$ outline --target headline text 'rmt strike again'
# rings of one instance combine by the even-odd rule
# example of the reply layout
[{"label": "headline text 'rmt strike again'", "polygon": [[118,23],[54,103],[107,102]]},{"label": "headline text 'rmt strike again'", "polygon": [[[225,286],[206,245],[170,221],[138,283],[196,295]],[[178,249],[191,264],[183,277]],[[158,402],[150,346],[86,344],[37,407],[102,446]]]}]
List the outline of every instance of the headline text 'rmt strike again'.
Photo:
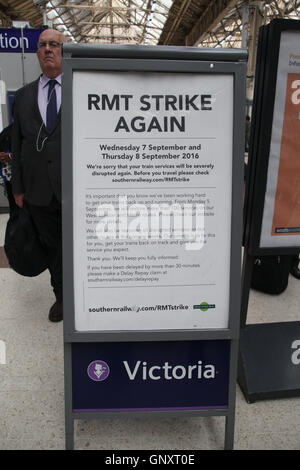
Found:
[{"label": "headline text 'rmt strike again'", "polygon": [[[212,111],[212,96],[209,94],[205,94],[181,95],[142,95],[139,99],[139,111]],[[185,132],[186,124],[185,115],[181,116],[167,115],[169,116],[153,116],[149,122],[145,122],[146,118],[143,116],[136,116],[132,117],[128,120],[123,116],[119,116],[114,132],[124,131],[128,132],[132,131],[137,132],[150,132],[154,130],[161,132]],[[88,110],[107,111],[130,111],[130,106],[133,99],[133,95],[125,94],[115,94],[110,97],[106,94],[88,94]]]}]

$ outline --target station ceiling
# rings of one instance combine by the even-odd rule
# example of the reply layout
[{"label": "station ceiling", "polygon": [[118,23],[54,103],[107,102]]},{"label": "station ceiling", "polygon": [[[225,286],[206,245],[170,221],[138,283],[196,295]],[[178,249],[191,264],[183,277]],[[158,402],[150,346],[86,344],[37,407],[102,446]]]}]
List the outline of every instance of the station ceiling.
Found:
[{"label": "station ceiling", "polygon": [[181,45],[211,47],[241,47],[241,35],[244,6],[249,5],[250,9],[258,6],[262,24],[268,22],[275,17],[300,19],[300,0],[273,0],[267,1],[223,0],[65,0],[44,1],[40,0],[0,0],[0,26],[5,27],[11,26],[13,21],[26,21],[33,27],[39,27],[45,23],[45,15],[47,15],[47,23],[60,30],[73,41],[81,43],[170,45]]}]

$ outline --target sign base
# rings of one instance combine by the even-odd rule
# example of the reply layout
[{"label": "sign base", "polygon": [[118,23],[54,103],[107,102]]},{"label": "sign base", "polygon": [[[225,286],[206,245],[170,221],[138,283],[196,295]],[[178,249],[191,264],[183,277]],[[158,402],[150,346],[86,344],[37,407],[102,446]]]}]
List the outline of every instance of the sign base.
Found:
[{"label": "sign base", "polygon": [[300,322],[284,322],[280,323],[257,324],[247,325],[241,329],[240,336],[240,346],[238,376],[238,382],[245,397],[248,403],[252,403],[258,400],[300,396]]}]

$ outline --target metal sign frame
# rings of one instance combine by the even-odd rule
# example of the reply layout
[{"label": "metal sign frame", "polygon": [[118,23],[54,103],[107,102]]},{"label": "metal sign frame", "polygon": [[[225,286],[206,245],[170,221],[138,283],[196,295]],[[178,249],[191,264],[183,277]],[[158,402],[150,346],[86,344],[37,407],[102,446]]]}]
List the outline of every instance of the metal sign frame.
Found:
[{"label": "metal sign frame", "polygon": [[[299,322],[289,322],[258,324],[247,325],[247,315],[254,262],[257,257],[271,255],[289,255],[299,253],[300,247],[296,246],[260,247],[260,241],[262,228],[264,204],[267,186],[267,181],[275,103],[276,89],[281,39],[281,33],[288,31],[300,31],[300,20],[274,19],[270,24],[260,27],[258,45],[256,71],[249,155],[249,168],[246,186],[244,225],[244,250],[242,278],[241,321],[238,381],[246,400],[250,403],[262,399],[271,399],[282,397],[299,396],[300,392],[299,374],[291,360],[291,346],[299,337]],[[276,336],[279,327],[280,332],[275,341],[271,342]],[[273,348],[271,353],[268,345],[272,343]],[[279,357],[282,362],[279,367]]]},{"label": "metal sign frame", "polygon": [[[240,50],[214,50],[186,47],[103,46],[71,45],[65,44],[63,48],[63,77],[62,138],[63,217],[64,315],[65,390],[66,448],[71,450],[74,445],[74,420],[102,418],[102,412],[74,413],[72,405],[72,344],[78,342],[121,342],[218,340],[230,340],[229,396],[227,409],[171,412],[172,411],[154,412],[154,416],[202,416],[217,415],[226,417],[225,449],[233,449],[234,433],[235,398],[239,329],[242,223],[244,131],[245,80],[247,52]],[[234,79],[233,126],[232,190],[231,197],[231,233],[229,315],[229,324],[227,329],[216,329],[192,331],[188,330],[134,331],[105,331],[79,332],[75,330],[74,309],[73,258],[73,185],[72,176],[73,172],[72,147],[73,138],[72,119],[73,114],[72,77],[75,70],[88,70],[162,72],[232,74]],[[151,412],[130,412],[130,417],[136,414],[148,416]],[[104,417],[121,416],[120,413],[106,412]],[[128,416],[128,412],[121,415]]]},{"label": "metal sign frame", "polygon": [[249,154],[249,168],[246,194],[245,213],[245,242],[251,255],[294,254],[299,250],[299,245],[292,246],[260,247],[260,241],[262,229],[264,205],[267,186],[267,179],[269,162],[276,88],[281,33],[285,31],[300,31],[300,21],[275,19],[268,25],[260,28],[257,61],[257,72],[254,96],[253,120],[251,126],[251,140]]}]

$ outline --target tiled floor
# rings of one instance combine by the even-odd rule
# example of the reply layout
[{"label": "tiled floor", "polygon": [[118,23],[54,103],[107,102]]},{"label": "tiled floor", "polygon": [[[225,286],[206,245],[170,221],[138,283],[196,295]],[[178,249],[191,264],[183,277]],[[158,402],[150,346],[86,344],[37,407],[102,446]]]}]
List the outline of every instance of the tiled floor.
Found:
[{"label": "tiled floor", "polygon": [[[49,286],[49,278],[47,271],[35,278],[26,278],[18,275],[8,268],[2,250],[0,250],[1,309],[0,314],[0,344],[6,347],[5,365],[0,363],[0,449],[64,449],[65,443],[64,412],[63,327],[62,323],[53,324],[48,321],[48,310],[54,299]],[[193,418],[135,419],[109,419],[86,421],[80,420],[75,423],[75,449],[136,450],[146,449],[157,450],[165,450],[222,449],[224,442],[224,427],[225,419],[220,417]],[[294,398],[260,401],[248,405],[237,385],[236,421],[235,426],[235,449],[248,449],[285,450],[300,449],[300,398]],[[300,282],[290,276],[288,289],[278,297],[274,297],[251,291],[248,315],[248,323],[294,321],[300,320]],[[0,215],[0,247],[3,243],[7,215]]]}]

